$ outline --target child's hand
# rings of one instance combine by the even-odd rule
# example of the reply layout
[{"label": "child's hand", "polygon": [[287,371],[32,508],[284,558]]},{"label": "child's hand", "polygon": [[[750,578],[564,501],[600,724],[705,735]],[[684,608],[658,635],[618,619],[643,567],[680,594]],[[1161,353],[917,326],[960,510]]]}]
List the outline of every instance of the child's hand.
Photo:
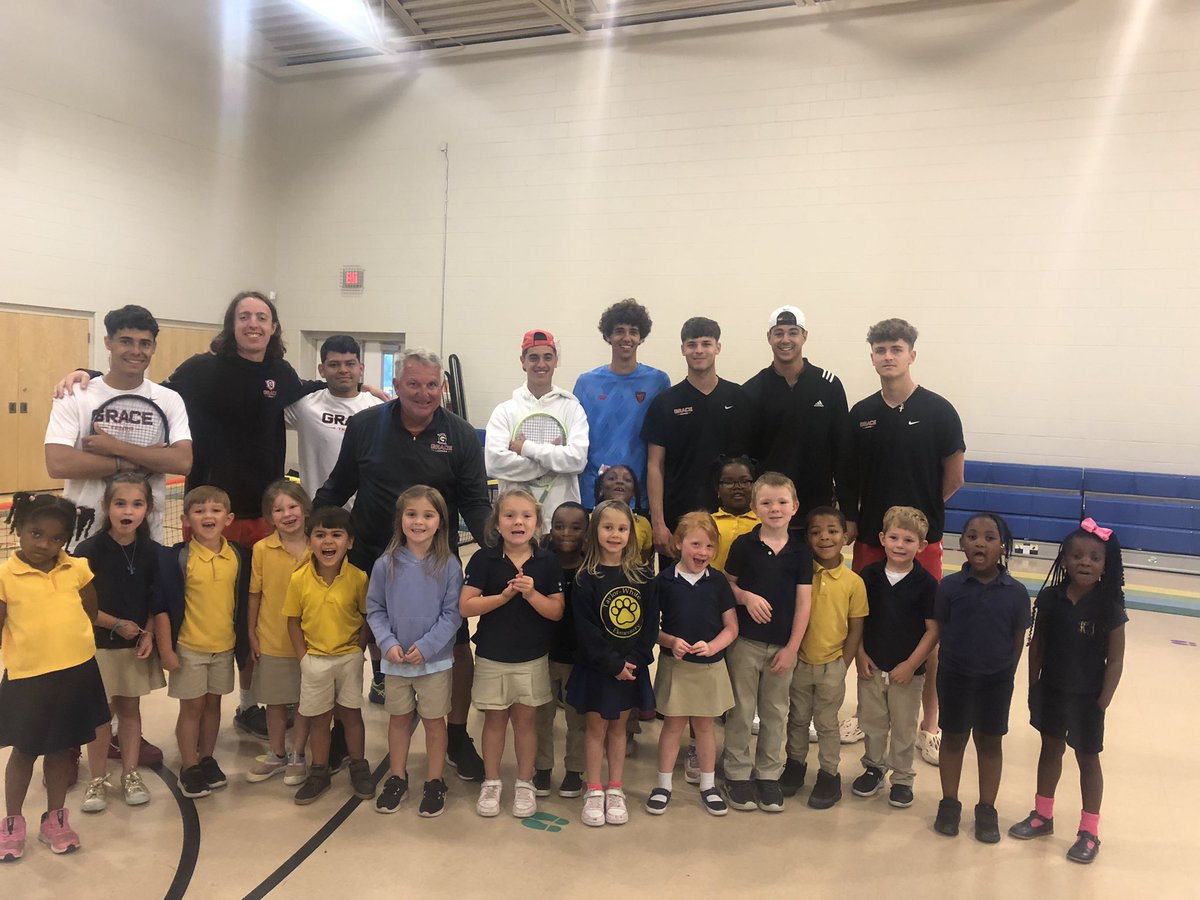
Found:
[{"label": "child's hand", "polygon": [[631,681],[635,680],[635,676],[636,666],[630,662],[626,662],[622,670],[616,675],[616,679],[620,681]]},{"label": "child's hand", "polygon": [[772,608],[770,603],[766,599],[759,595],[747,591],[745,594],[745,607],[752,620],[759,624],[766,624],[770,622],[772,617]]},{"label": "child's hand", "polygon": [[525,595],[534,590],[534,581],[531,577],[519,571],[517,576],[510,580],[509,584],[517,594]]},{"label": "child's hand", "polygon": [[859,679],[864,680],[868,680],[872,679],[876,671],[876,667],[868,655],[860,649],[856,655],[856,665]]},{"label": "child's hand", "polygon": [[134,622],[126,620],[121,620],[120,624],[112,630],[125,640],[132,640],[139,637],[142,631]]},{"label": "child's hand", "polygon": [[163,648],[160,652],[160,662],[163,668],[169,672],[175,672],[180,670],[181,664],[178,656],[173,649]]},{"label": "child's hand", "polygon": [[143,631],[140,636],[137,643],[135,657],[140,660],[149,659],[153,651],[153,634],[147,631]]},{"label": "child's hand", "polygon": [[404,663],[405,661],[404,653],[399,645],[393,645],[388,649],[384,655],[385,660],[397,665]]},{"label": "child's hand", "polygon": [[896,684],[902,685],[910,683],[914,675],[915,668],[905,661],[893,668],[889,674],[890,681]]},{"label": "child's hand", "polygon": [[664,556],[674,557],[672,542],[672,535],[663,522],[652,526],[653,549]]},{"label": "child's hand", "polygon": [[252,659],[257,660],[261,657],[261,647],[256,632],[252,630],[249,636],[249,640]]},{"label": "child's hand", "polygon": [[692,651],[692,647],[685,641],[681,638],[675,637],[671,647],[672,655],[677,659],[681,659],[686,655]]},{"label": "child's hand", "polygon": [[708,641],[699,641],[691,646],[691,652],[695,655],[702,657],[707,657],[712,655],[712,652],[709,648]]},{"label": "child's hand", "polygon": [[426,661],[418,647],[415,645],[404,654],[404,662],[413,665],[420,665]]},{"label": "child's hand", "polygon": [[796,666],[797,651],[784,646],[776,654],[771,663],[771,670],[775,673],[781,673],[791,671]]}]

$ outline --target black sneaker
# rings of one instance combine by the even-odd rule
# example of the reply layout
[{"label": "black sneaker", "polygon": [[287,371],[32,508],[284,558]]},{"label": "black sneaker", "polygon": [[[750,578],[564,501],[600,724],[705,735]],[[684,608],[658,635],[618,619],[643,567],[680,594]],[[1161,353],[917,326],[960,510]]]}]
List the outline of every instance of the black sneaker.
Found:
[{"label": "black sneaker", "polygon": [[661,815],[665,813],[670,802],[672,794],[670,790],[659,787],[655,787],[651,792],[645,804],[645,809],[647,813],[654,815]]},{"label": "black sneaker", "polygon": [[778,780],[768,779],[755,779],[754,785],[757,796],[757,806],[761,811],[773,813],[782,812],[784,807],[784,795]]},{"label": "black sneaker", "polygon": [[460,779],[471,782],[482,782],[484,778],[484,769],[483,762],[476,751],[473,740],[466,734],[457,746],[449,746],[447,750],[447,761],[455,768]]},{"label": "black sneaker", "polygon": [[204,773],[200,766],[196,765],[181,770],[178,779],[178,786],[181,793],[184,797],[195,799],[207,796],[212,792],[205,778]]},{"label": "black sneaker", "polygon": [[783,772],[779,781],[782,792],[785,797],[793,797],[803,787],[807,772],[807,763],[794,760],[789,757],[786,761]]},{"label": "black sneaker", "polygon": [[883,786],[884,775],[883,771],[877,767],[869,766],[852,784],[852,791],[854,795],[861,797],[873,797]]},{"label": "black sneaker", "polygon": [[732,780],[726,779],[724,784],[729,806],[735,809],[745,811],[757,809],[758,805],[753,784],[750,780]]},{"label": "black sneaker", "polygon": [[234,722],[236,728],[260,740],[265,741],[269,739],[267,725],[265,708],[256,705],[245,709],[235,711]]},{"label": "black sneaker", "polygon": [[420,816],[430,818],[439,816],[443,812],[445,803],[445,796],[447,792],[447,787],[443,778],[424,782],[422,799],[418,811]]},{"label": "black sneaker", "polygon": [[404,777],[393,775],[387,778],[377,799],[375,807],[376,812],[384,814],[392,814],[398,812],[400,807],[408,792],[407,772]]},{"label": "black sneaker", "polygon": [[955,799],[944,798],[940,801],[934,824],[934,831],[946,836],[954,836],[958,835],[962,809],[961,802]]},{"label": "black sneaker", "polygon": [[1025,840],[1052,835],[1054,830],[1053,825],[1053,819],[1040,816],[1034,809],[1024,820],[1011,826],[1008,832],[1010,837]]},{"label": "black sneaker", "polygon": [[842,795],[840,775],[827,773],[822,770],[818,770],[816,782],[808,800],[809,807],[816,809],[826,809],[830,808],[840,801]]},{"label": "black sneaker", "polygon": [[702,805],[709,814],[720,817],[726,815],[728,811],[728,807],[717,788],[713,787],[708,789],[702,790],[700,794]]},{"label": "black sneaker", "polygon": [[990,804],[978,803],[975,807],[975,836],[978,841],[991,844],[999,843],[1001,836],[998,825],[998,815],[994,806]]},{"label": "black sneaker", "polygon": [[890,789],[888,801],[891,806],[898,808],[908,808],[914,801],[914,795],[911,786],[900,784],[893,784]]},{"label": "black sneaker", "polygon": [[314,764],[310,766],[308,776],[294,796],[294,802],[298,805],[307,805],[312,803],[330,788],[331,774],[328,766]]},{"label": "black sneaker", "polygon": [[1085,830],[1080,830],[1077,834],[1077,840],[1067,852],[1066,856],[1068,860],[1082,864],[1090,864],[1097,857],[1100,847],[1100,839],[1095,835]]},{"label": "black sneaker", "polygon": [[385,686],[382,680],[377,681],[373,679],[368,692],[368,699],[371,704],[382,705],[385,703]]},{"label": "black sneaker", "polygon": [[581,772],[567,771],[558,789],[558,796],[565,798],[576,798],[583,795],[585,789],[585,785]]},{"label": "black sneaker", "polygon": [[210,756],[202,758],[199,762],[199,767],[207,785],[211,789],[215,789],[223,787],[227,784],[227,779],[225,774],[221,769],[216,760]]},{"label": "black sneaker", "polygon": [[354,794],[360,799],[375,799],[376,789],[369,764],[366,759],[359,759],[349,761],[349,776]]},{"label": "black sneaker", "polygon": [[328,766],[330,775],[340,772],[346,765],[349,759],[349,751],[346,743],[344,727],[341,722],[336,720],[331,730],[329,758]]},{"label": "black sneaker", "polygon": [[535,771],[532,781],[535,789],[535,795],[538,797],[546,797],[551,795],[552,791],[552,770],[548,769],[544,769]]}]

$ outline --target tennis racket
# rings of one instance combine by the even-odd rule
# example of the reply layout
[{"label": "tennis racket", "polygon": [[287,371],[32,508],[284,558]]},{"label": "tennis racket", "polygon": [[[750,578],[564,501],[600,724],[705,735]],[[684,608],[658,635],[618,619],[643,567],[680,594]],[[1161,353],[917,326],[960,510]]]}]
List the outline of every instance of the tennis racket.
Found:
[{"label": "tennis racket", "polygon": [[[535,412],[527,415],[519,421],[513,430],[512,439],[520,437],[535,443],[562,446],[567,443],[567,433],[564,423],[555,416],[546,412]],[[529,483],[534,492],[541,491],[538,502],[542,504],[558,479],[558,475],[550,472],[546,477]]]},{"label": "tennis racket", "polygon": [[103,432],[119,440],[140,447],[148,447],[158,445],[169,445],[170,439],[166,415],[160,407],[147,397],[136,394],[121,394],[106,401],[93,412],[90,433]]}]

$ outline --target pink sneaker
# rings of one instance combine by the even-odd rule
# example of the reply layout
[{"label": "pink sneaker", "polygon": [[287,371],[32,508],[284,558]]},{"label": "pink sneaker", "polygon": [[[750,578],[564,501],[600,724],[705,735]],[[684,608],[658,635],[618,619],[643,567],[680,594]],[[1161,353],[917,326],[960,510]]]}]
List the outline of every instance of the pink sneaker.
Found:
[{"label": "pink sneaker", "polygon": [[26,821],[23,816],[17,815],[0,818],[0,862],[15,861],[23,856],[26,838]]},{"label": "pink sneaker", "polygon": [[70,826],[68,820],[68,811],[63,808],[43,814],[40,827],[39,840],[49,846],[52,851],[57,854],[64,854],[80,848],[80,840],[78,835]]}]

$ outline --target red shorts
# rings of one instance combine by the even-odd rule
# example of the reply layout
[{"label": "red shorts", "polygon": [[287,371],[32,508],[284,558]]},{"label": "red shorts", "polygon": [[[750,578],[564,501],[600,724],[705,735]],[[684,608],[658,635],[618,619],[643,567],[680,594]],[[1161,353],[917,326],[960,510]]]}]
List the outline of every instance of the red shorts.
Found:
[{"label": "red shorts", "polygon": [[[935,543],[929,543],[926,547],[916,558],[921,564],[939,582],[943,576],[943,544],[941,540]],[[880,547],[875,547],[867,544],[862,541],[856,541],[853,550],[852,569],[857,573],[861,572],[864,567],[874,562],[885,559],[885,551]]]},{"label": "red shorts", "polygon": [[[255,518],[236,519],[224,530],[223,535],[229,542],[240,544],[248,549],[252,548],[255,543],[269,535],[274,529],[268,521],[260,516]],[[185,524],[182,530],[183,541],[191,540],[191,529]]]}]

